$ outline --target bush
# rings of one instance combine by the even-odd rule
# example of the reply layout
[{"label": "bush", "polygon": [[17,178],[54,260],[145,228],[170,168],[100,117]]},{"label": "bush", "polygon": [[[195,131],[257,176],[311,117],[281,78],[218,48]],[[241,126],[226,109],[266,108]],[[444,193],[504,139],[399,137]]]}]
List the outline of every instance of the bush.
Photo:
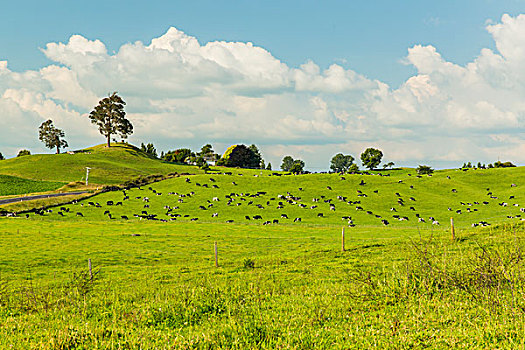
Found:
[{"label": "bush", "polygon": [[498,161],[494,163],[494,168],[503,168],[512,167],[516,167],[516,165],[515,165],[509,161],[508,162],[504,162]]},{"label": "bush", "polygon": [[428,174],[432,174],[434,170],[429,166],[423,165],[419,165],[417,169],[416,170],[417,173],[421,175]]},{"label": "bush", "polygon": [[25,156],[27,155],[31,155],[31,152],[29,150],[23,149],[22,151],[21,149],[18,153],[17,157]]}]

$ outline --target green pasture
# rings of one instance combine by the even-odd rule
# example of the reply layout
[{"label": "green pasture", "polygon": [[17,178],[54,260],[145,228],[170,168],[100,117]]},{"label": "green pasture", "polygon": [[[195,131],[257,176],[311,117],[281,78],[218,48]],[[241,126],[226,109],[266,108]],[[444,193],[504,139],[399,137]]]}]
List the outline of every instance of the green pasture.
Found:
[{"label": "green pasture", "polygon": [[[336,227],[302,225],[274,226],[178,222],[168,225],[159,222],[35,221],[18,218],[0,219],[0,348],[82,349],[103,348],[127,349],[210,348],[318,348],[333,349],[362,348],[523,348],[525,302],[521,296],[525,289],[520,273],[523,263],[515,258],[523,245],[524,225],[510,225],[473,230],[461,230],[461,239],[451,242],[448,230],[403,228],[393,229],[364,228],[346,232],[346,251],[341,252],[341,230]],[[88,258],[92,263],[94,278],[90,280],[87,265]],[[214,242],[218,243],[218,268],[214,261]]]},{"label": "green pasture", "polygon": [[[383,171],[382,176],[321,174],[279,176],[267,171],[214,168],[212,173],[180,176],[138,188],[105,193],[41,213],[0,219],[0,348],[38,349],[265,349],[432,348],[517,349],[525,347],[525,290],[523,254],[525,229],[520,208],[524,207],[525,169],[446,170],[418,178],[413,169]],[[457,239],[451,239],[450,216],[454,218]],[[491,224],[487,227],[470,227],[481,220]],[[218,268],[214,258],[214,242],[218,247]],[[92,262],[93,279],[88,272],[88,258]],[[392,215],[406,216],[409,220],[397,221]],[[342,228],[345,232],[345,251],[342,251]],[[153,214],[164,221],[146,219]],[[428,222],[432,215],[441,225]],[[350,226],[344,216],[350,216],[354,225]],[[381,224],[381,218],[389,221],[388,227]],[[426,221],[417,222],[416,213]]]},{"label": "green pasture", "polygon": [[0,175],[0,196],[5,196],[22,194],[40,192],[52,191],[61,187],[65,184],[60,182],[44,181],[38,181],[30,180],[18,177],[6,175]]},{"label": "green pasture", "polygon": [[[510,169],[495,169],[464,172],[457,170],[440,171],[431,176],[417,177],[414,171],[408,169],[381,173],[390,176],[321,174],[273,176],[271,172],[235,171],[230,175],[216,173],[190,176],[182,176],[142,187],[102,194],[90,200],[67,206],[68,212],[54,211],[41,216],[30,214],[31,218],[42,220],[79,220],[77,212],[83,215],[80,220],[123,220],[122,215],[133,221],[140,221],[133,215],[154,214],[156,219],[183,222],[196,218],[200,222],[246,224],[252,225],[277,220],[279,225],[348,226],[348,216],[356,227],[376,227],[384,230],[383,220],[389,221],[387,227],[429,228],[436,220],[443,227],[449,227],[452,216],[457,227],[467,227],[480,222],[492,224],[506,222],[519,222],[525,215],[520,209],[525,207],[525,193],[522,188],[525,178],[525,168]],[[123,205],[107,205],[109,201]],[[89,205],[88,202],[101,204],[96,206]],[[253,216],[261,216],[261,220],[255,220]],[[301,222],[294,222],[294,218],[301,218]],[[129,199],[124,200],[124,191]],[[289,218],[282,218],[283,213]]]}]

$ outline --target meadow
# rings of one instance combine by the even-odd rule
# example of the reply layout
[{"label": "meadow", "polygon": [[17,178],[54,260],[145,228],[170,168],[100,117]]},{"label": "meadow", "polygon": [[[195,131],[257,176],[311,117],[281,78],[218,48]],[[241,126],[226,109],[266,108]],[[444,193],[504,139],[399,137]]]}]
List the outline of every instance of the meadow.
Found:
[{"label": "meadow", "polygon": [[13,176],[5,175],[0,175],[0,196],[18,195],[21,194],[43,192],[56,190],[65,184],[60,182],[42,181],[36,181]]},{"label": "meadow", "polygon": [[[525,336],[525,289],[522,252],[525,229],[522,221],[524,169],[446,170],[418,177],[413,169],[384,171],[379,175],[341,175],[334,174],[284,175],[279,172],[213,168],[211,173],[181,176],[139,187],[109,192],[48,210],[0,220],[0,348],[87,349],[249,348],[258,349],[293,348],[357,349],[368,348],[523,348]],[[455,218],[455,240],[451,236],[450,217]],[[342,251],[341,232],[345,228],[345,251]],[[214,242],[218,247],[218,268],[214,258]],[[87,268],[91,259],[93,278]]]}]

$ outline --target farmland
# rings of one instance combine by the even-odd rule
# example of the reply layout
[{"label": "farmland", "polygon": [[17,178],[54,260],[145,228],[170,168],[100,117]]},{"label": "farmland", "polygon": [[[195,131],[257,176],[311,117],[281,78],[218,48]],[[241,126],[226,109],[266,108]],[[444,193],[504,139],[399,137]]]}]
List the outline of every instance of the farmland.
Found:
[{"label": "farmland", "polygon": [[0,196],[16,195],[21,194],[40,192],[52,191],[61,187],[65,184],[60,182],[42,181],[38,181],[30,180],[18,177],[6,175],[0,175]]},{"label": "farmland", "polygon": [[[522,251],[525,234],[522,218],[524,169],[442,170],[431,176],[418,176],[413,169],[384,171],[377,175],[312,174],[295,176],[265,171],[213,168],[211,173],[179,176],[137,188],[108,192],[79,202],[0,221],[0,348],[71,348],[336,348],[515,348],[524,347],[525,311]],[[454,217],[456,238],[451,238],[449,217]],[[86,260],[92,261],[94,277],[90,279]],[[345,227],[345,252],[341,248],[341,229]],[[214,260],[214,242],[218,245],[218,268]]]}]

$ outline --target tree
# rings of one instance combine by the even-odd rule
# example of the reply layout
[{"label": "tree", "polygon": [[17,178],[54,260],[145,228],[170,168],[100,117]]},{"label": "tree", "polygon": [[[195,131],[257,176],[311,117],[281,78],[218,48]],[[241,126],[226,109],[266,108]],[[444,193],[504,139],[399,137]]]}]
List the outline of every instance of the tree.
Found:
[{"label": "tree", "polygon": [[359,172],[359,168],[357,164],[356,165],[355,163],[351,165],[348,170],[348,173],[353,174],[355,174]]},{"label": "tree", "polygon": [[60,148],[63,147],[63,148],[68,147],[68,143],[62,139],[65,135],[64,131],[55,127],[53,124],[52,120],[47,120],[40,125],[39,130],[39,140],[43,142],[47,148],[51,149],[56,148],[56,153],[59,154],[60,152]]},{"label": "tree", "polygon": [[23,149],[19,151],[17,155],[17,157],[23,157],[21,156],[31,155],[31,152],[29,150]]},{"label": "tree", "polygon": [[394,162],[390,162],[388,163],[387,163],[383,165],[383,169],[392,168],[395,164]]},{"label": "tree", "polygon": [[5,159],[1,152],[0,153],[0,160],[4,160]]},{"label": "tree", "polygon": [[[217,166],[235,167],[248,168],[260,168],[260,160],[261,162],[260,154],[258,155],[254,152],[253,148],[248,147],[242,144],[234,145],[228,148],[224,154],[217,162]],[[257,146],[253,145],[256,149]]]},{"label": "tree", "polygon": [[255,144],[253,144],[249,146],[249,148],[253,153],[253,168],[260,168],[264,169],[263,164],[263,160],[259,150]]},{"label": "tree", "polygon": [[354,160],[354,157],[350,155],[344,155],[341,153],[339,153],[332,157],[331,162],[330,169],[334,172],[339,173],[343,173],[347,172],[349,168],[352,164]]},{"label": "tree", "polygon": [[434,170],[429,166],[423,165],[419,165],[417,169],[416,168],[416,172],[420,175],[428,174],[432,174]]},{"label": "tree", "polygon": [[181,148],[173,151],[169,151],[164,155],[163,160],[170,162],[179,163],[185,163],[188,158],[192,156],[193,152],[190,149],[186,148]]},{"label": "tree", "polygon": [[113,94],[99,101],[99,103],[89,115],[91,123],[97,125],[101,134],[107,138],[107,146],[110,147],[111,136],[118,134],[124,139],[133,133],[133,127],[131,123],[125,116],[124,105],[126,104],[121,97],[115,92]]},{"label": "tree", "polygon": [[141,151],[142,151],[151,156],[155,158],[158,158],[156,149],[152,143],[147,143],[149,144],[145,145],[142,143],[141,144]]},{"label": "tree", "polygon": [[293,174],[299,174],[303,172],[304,170],[305,163],[301,160],[294,160],[293,164],[290,170]]},{"label": "tree", "polygon": [[290,171],[294,163],[294,159],[290,156],[285,156],[282,160],[281,169],[284,171]]},{"label": "tree", "polygon": [[362,162],[364,166],[370,170],[371,170],[377,167],[381,162],[383,155],[382,151],[378,149],[371,148],[367,148],[361,155],[360,157]]},{"label": "tree", "polygon": [[266,170],[272,170],[272,167],[271,162],[269,162],[266,168]]}]

